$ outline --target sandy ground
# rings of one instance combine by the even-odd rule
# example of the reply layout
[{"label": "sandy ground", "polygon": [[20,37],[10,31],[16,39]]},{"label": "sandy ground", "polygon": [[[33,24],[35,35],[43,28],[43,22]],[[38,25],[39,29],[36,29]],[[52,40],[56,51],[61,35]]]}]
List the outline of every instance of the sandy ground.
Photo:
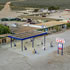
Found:
[{"label": "sandy ground", "polygon": [[[35,42],[35,47],[38,53],[39,54],[32,54],[32,53],[31,49],[29,48],[30,50],[21,52],[21,49],[19,49],[21,44],[19,43],[21,42],[17,42],[17,46],[18,45],[16,49],[16,47],[10,48],[10,44],[2,45],[0,45],[0,70],[70,70],[70,34],[70,30],[68,30],[62,33],[49,35],[50,36],[46,36],[46,46],[47,50],[45,51],[41,48],[44,47],[40,45],[41,41],[43,41],[43,37],[42,36],[40,41],[40,39],[36,39]],[[64,38],[66,42],[65,41],[64,48],[65,46],[64,50],[64,54],[63,56],[59,55],[58,56],[56,51],[57,49],[57,45],[56,41],[55,41],[57,37],[59,37]],[[4,12],[3,10],[1,13],[0,11],[0,17],[7,17],[9,15],[13,17],[12,14],[13,14],[12,12],[8,12],[8,14],[6,13],[5,15],[1,15],[5,13]],[[55,47],[51,48],[50,46],[50,42],[53,41],[53,46]],[[31,43],[28,41],[29,43],[25,46],[31,47]],[[69,47],[67,47],[68,45]],[[15,15],[15,12],[14,13]],[[25,45],[25,42],[24,43]]]},{"label": "sandy ground", "polygon": [[0,18],[12,18],[22,15],[22,13],[17,13],[16,11],[12,11],[10,7],[11,2],[7,2],[4,7],[0,12]]},{"label": "sandy ground", "polygon": [[55,54],[58,53],[56,51],[51,54],[50,54],[47,56],[46,56],[43,58],[38,59],[37,62],[34,63],[34,66],[36,70],[70,70],[70,51],[69,53],[70,49],[70,46],[64,49],[64,55],[63,56]]},{"label": "sandy ground", "polygon": [[[32,52],[28,51],[23,51],[23,52],[16,50],[18,48],[13,49],[15,48],[10,48],[10,44],[4,45],[1,46],[0,44],[0,70],[70,70],[70,36],[69,38],[70,34],[70,30],[68,30],[62,33],[54,34],[53,34],[46,37],[46,39],[48,39],[46,42],[48,47],[46,51],[40,50],[42,49],[38,50],[37,48],[35,49],[39,51],[38,52],[38,54],[32,54]],[[57,53],[56,49],[57,51],[57,46],[55,44],[56,44],[55,41],[56,37],[60,37],[65,39],[66,43],[64,45],[65,49],[64,47],[64,55],[62,56],[59,54],[58,56]],[[49,47],[49,42],[52,40],[54,42],[54,47],[53,48]],[[37,43],[39,41],[38,39]],[[67,46],[69,47],[66,47]]]},{"label": "sandy ground", "polygon": [[55,13],[50,13],[52,14],[48,15],[48,18],[52,18],[59,19],[64,19],[68,20],[70,17],[70,12],[66,11],[59,11]]},{"label": "sandy ground", "polygon": [[7,50],[9,49],[3,48],[4,49],[0,48],[0,70],[9,70],[7,69],[12,70],[70,70],[70,46],[64,49],[64,55],[63,56],[59,55],[58,56],[56,51],[50,54],[43,56],[44,57],[41,56],[36,59],[33,59],[31,60],[26,57],[22,55],[20,55],[11,51]]}]

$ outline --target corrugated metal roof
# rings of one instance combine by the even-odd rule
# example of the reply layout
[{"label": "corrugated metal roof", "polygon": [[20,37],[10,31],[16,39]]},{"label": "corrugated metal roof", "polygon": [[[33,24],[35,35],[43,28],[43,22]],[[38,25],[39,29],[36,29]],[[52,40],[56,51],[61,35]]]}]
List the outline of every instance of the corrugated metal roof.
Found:
[{"label": "corrugated metal roof", "polygon": [[66,23],[58,21],[51,21],[49,22],[37,24],[36,25],[42,26],[43,25],[47,27],[50,27],[58,25],[66,24]]},{"label": "corrugated metal roof", "polygon": [[40,36],[48,34],[47,33],[47,32],[35,31],[28,31],[30,32],[19,33],[21,34],[16,34],[8,36],[8,37],[19,40],[24,40],[37,37]]},{"label": "corrugated metal roof", "polygon": [[11,28],[11,32],[12,31],[15,33],[21,33],[29,31],[38,29],[38,28],[26,26],[19,26],[21,27]]}]

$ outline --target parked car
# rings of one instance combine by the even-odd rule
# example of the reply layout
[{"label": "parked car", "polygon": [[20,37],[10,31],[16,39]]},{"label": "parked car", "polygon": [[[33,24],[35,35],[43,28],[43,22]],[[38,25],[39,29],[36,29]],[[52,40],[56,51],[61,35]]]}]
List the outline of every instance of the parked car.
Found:
[{"label": "parked car", "polygon": [[1,21],[9,21],[8,18],[2,18]]}]

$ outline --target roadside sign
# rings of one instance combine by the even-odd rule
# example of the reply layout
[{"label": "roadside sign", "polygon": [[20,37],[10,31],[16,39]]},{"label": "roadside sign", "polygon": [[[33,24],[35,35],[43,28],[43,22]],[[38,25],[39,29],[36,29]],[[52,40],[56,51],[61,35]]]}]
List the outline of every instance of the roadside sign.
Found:
[{"label": "roadside sign", "polygon": [[61,50],[63,49],[63,47],[62,43],[59,43],[58,45],[58,49]]},{"label": "roadside sign", "polygon": [[58,48],[57,52],[59,55],[59,50],[61,50],[61,55],[63,55],[63,43],[65,43],[65,40],[61,38],[56,38],[56,42],[58,43]]},{"label": "roadside sign", "polygon": [[56,38],[56,42],[61,43],[65,43],[65,40],[61,38]]},{"label": "roadside sign", "polygon": [[41,26],[42,28],[46,28],[46,26],[44,25]]},{"label": "roadside sign", "polygon": [[40,26],[43,28],[44,28],[44,25]]},{"label": "roadside sign", "polygon": [[48,28],[46,28],[45,30],[47,33],[48,29]]}]

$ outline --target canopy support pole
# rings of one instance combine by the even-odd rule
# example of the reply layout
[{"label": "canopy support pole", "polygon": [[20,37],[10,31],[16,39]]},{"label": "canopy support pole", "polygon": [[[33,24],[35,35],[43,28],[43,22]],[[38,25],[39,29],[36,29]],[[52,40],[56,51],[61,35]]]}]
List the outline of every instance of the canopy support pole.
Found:
[{"label": "canopy support pole", "polygon": [[11,39],[11,49],[12,47],[12,37]]},{"label": "canopy support pole", "polygon": [[34,38],[32,38],[32,48],[34,48]]},{"label": "canopy support pole", "polygon": [[44,42],[43,47],[45,51],[46,41],[46,35],[44,35]]},{"label": "canopy support pole", "polygon": [[23,51],[23,40],[21,40],[21,51]]}]

